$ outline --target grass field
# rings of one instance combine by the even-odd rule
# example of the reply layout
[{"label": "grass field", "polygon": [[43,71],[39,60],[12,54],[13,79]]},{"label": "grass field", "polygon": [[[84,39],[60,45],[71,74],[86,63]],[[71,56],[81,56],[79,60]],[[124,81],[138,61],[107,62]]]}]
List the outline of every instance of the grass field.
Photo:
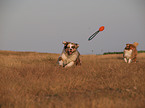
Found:
[{"label": "grass field", "polygon": [[59,67],[56,63],[57,59],[59,55],[57,54],[44,53],[30,52],[22,52],[4,51],[0,51],[0,108],[145,108],[145,53],[138,53],[137,63],[125,64],[122,58],[122,54],[96,55],[81,55],[81,59],[82,65],[69,68],[65,68]]}]

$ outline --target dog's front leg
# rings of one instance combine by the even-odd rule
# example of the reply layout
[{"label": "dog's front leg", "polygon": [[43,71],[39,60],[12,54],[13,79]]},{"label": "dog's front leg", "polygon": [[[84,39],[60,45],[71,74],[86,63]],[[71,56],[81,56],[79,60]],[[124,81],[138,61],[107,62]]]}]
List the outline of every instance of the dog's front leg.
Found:
[{"label": "dog's front leg", "polygon": [[58,64],[61,66],[63,66],[64,62],[63,64],[63,60],[62,57],[59,57],[58,60]]},{"label": "dog's front leg", "polygon": [[127,63],[127,59],[125,57],[124,59],[125,63]]},{"label": "dog's front leg", "polygon": [[73,61],[69,63],[64,66],[65,67],[70,67],[74,65],[74,62]]},{"label": "dog's front leg", "polygon": [[128,63],[131,63],[131,59],[129,59]]}]

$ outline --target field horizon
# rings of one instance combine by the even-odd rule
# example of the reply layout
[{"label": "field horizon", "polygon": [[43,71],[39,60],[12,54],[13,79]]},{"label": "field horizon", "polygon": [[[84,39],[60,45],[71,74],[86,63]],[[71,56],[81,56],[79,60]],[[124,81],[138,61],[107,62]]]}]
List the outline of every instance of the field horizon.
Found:
[{"label": "field horizon", "polygon": [[126,64],[123,60],[123,54],[95,55],[81,55],[80,57],[82,65],[80,66],[75,66],[68,68],[64,68],[57,65],[57,59],[60,54],[50,53],[29,52],[5,51],[0,50],[0,108],[144,108],[145,106],[145,53],[139,53],[137,57],[137,63]]}]

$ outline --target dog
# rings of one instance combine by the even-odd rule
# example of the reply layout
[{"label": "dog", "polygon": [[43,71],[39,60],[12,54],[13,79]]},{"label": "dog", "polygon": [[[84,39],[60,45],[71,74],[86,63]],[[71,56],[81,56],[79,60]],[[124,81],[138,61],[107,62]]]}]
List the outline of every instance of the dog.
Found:
[{"label": "dog", "polygon": [[79,44],[70,42],[63,41],[64,47],[62,52],[58,59],[58,64],[63,67],[70,67],[74,65],[74,64],[77,65],[81,65],[80,60],[80,54],[78,50],[77,49],[79,46]]},{"label": "dog", "polygon": [[135,42],[132,44],[126,44],[126,48],[125,46],[123,56],[125,62],[128,63],[135,62],[136,64],[137,54],[137,48],[138,44],[139,43]]}]

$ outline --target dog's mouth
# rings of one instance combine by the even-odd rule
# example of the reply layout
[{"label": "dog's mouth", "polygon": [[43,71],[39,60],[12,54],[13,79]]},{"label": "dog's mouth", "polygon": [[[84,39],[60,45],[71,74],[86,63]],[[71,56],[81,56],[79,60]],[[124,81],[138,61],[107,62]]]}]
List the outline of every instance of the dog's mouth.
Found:
[{"label": "dog's mouth", "polygon": [[68,54],[71,55],[73,53],[70,49],[70,51],[68,51]]},{"label": "dog's mouth", "polygon": [[72,49],[68,49],[67,51],[68,55],[70,55],[75,51]]}]

